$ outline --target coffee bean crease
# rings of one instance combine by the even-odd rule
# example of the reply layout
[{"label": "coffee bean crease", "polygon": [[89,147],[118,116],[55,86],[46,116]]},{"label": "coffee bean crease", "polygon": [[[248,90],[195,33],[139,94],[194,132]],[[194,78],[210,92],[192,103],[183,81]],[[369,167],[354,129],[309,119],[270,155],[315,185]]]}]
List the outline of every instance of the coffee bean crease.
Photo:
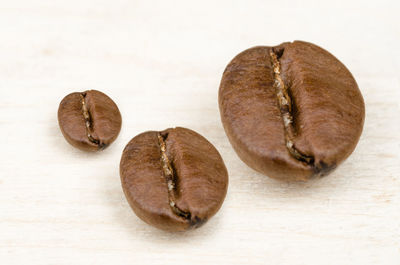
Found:
[{"label": "coffee bean crease", "polygon": [[99,140],[94,137],[93,138],[92,120],[91,115],[88,108],[85,98],[86,97],[86,93],[81,93],[80,95],[81,99],[82,109],[82,113],[84,117],[85,122],[86,132],[88,140],[94,144],[99,146],[100,149],[102,145]]},{"label": "coffee bean crease", "polygon": [[286,147],[290,154],[296,159],[300,161],[309,165],[313,165],[314,161],[314,157],[304,154],[295,147],[294,142],[294,138],[296,134],[293,124],[292,103],[291,97],[289,95],[289,87],[286,86],[281,76],[281,66],[279,61],[279,57],[283,52],[281,50],[280,54],[272,49],[269,53],[272,65],[273,72],[274,76],[274,85],[276,92],[278,102],[284,126],[285,132],[285,137]]},{"label": "coffee bean crease", "polygon": [[157,134],[160,148],[161,158],[161,162],[164,176],[167,184],[168,190],[168,194],[169,204],[173,213],[179,216],[189,220],[191,219],[191,213],[181,210],[176,204],[176,198],[175,191],[176,193],[177,174],[173,167],[173,166],[167,155],[166,151],[166,144],[165,142],[169,134],[162,135],[159,133]]}]

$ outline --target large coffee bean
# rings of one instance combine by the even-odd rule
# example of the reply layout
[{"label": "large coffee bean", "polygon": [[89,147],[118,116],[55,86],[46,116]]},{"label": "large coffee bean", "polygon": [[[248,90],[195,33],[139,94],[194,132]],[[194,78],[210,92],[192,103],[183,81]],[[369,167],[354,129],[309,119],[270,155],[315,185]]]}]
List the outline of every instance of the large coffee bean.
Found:
[{"label": "large coffee bean", "polygon": [[313,44],[301,41],[296,41],[291,43],[283,43],[275,47],[261,46],[249,49],[236,56],[225,69],[220,86],[219,95],[219,104],[221,117],[227,136],[238,155],[245,163],[256,170],[274,178],[289,180],[306,180],[316,176],[323,176],[336,167],[352,153],[359,139],[363,126],[365,112],[363,98],[352,75],[342,63],[327,51]]}]

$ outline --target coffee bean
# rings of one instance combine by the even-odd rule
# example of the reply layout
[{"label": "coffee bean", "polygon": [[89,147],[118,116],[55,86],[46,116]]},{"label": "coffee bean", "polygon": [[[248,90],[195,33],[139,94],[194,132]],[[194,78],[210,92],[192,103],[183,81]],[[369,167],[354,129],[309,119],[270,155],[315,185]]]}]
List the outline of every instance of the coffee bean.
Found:
[{"label": "coffee bean", "polygon": [[221,117],[227,136],[238,155],[250,167],[273,178],[289,180],[306,180],[313,177],[326,175],[347,158],[355,148],[363,128],[365,110],[363,98],[352,75],[342,63],[327,51],[313,44],[301,41],[297,41],[290,43],[283,43],[275,47],[261,46],[248,49],[236,56],[225,69],[219,89],[219,104]]},{"label": "coffee bean", "polygon": [[89,90],[81,93],[76,92],[68,95],[61,101],[58,111],[58,122],[65,139],[72,145],[84,151],[95,151],[104,149],[116,139],[120,131],[122,122],[121,115],[117,106],[109,97],[100,91],[93,90]]},{"label": "coffee bean", "polygon": [[143,221],[160,229],[171,231],[182,231],[198,227],[204,223],[218,211],[222,204],[227,191],[228,181],[228,173],[221,156],[212,144],[199,134],[188,129],[178,127],[173,129],[168,129],[160,132],[152,131],[145,132],[136,136],[128,143],[123,152],[120,164],[120,173],[123,190],[130,205],[134,211]]}]

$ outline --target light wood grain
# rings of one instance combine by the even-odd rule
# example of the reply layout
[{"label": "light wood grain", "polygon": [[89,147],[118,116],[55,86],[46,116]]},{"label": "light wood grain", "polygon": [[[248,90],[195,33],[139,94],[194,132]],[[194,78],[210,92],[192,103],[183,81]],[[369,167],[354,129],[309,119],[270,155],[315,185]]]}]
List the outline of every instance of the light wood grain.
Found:
[{"label": "light wood grain", "polygon": [[[0,0],[0,136],[2,140],[0,158],[0,264],[336,264],[400,264],[400,26],[398,18],[398,1],[197,1],[77,1],[46,0],[40,1],[10,1]],[[238,52],[255,45],[274,45],[294,39],[311,41],[331,51],[352,71],[364,96],[366,107],[366,120],[363,134],[357,148],[350,158],[330,176],[317,181],[296,184],[274,181],[250,169],[238,159],[225,136],[219,117],[217,94],[220,78],[226,65]],[[146,130],[160,130],[173,126],[184,126],[198,131],[215,145],[225,160],[230,176],[229,192],[221,211],[202,228],[184,234],[171,234],[156,230],[140,221],[130,209],[121,190],[119,178],[119,159],[125,144],[135,135]],[[110,148],[98,154],[86,154],[68,145],[59,131],[56,115],[59,102],[68,93],[90,88],[97,89],[109,94],[119,106],[123,117],[122,133]]]}]

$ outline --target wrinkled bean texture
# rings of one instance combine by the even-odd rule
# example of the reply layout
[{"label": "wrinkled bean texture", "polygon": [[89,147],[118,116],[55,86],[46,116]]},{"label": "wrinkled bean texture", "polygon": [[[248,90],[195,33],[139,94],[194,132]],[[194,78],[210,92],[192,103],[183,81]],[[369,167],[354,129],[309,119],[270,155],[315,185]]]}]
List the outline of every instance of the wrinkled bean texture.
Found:
[{"label": "wrinkled bean texture", "polygon": [[200,226],[213,216],[220,208],[226,195],[228,183],[228,173],[221,156],[212,144],[199,134],[188,129],[178,127],[160,132],[152,131],[145,132],[136,136],[128,143],[123,152],[120,164],[120,176],[124,193],[132,209],[143,221],[160,229],[171,231],[183,231]]},{"label": "wrinkled bean texture", "polygon": [[365,110],[363,98],[355,80],[347,68],[329,52],[313,44],[301,41],[294,41],[273,47],[263,46],[254,47],[244,51],[235,57],[228,65],[224,71],[219,90],[219,105],[222,123],[230,142],[241,159],[252,168],[271,177],[284,180],[307,180],[314,177],[328,174],[350,155],[355,148],[361,134],[364,122]]},{"label": "wrinkled bean texture", "polygon": [[89,90],[84,92],[75,92],[68,95],[61,101],[58,111],[58,120],[61,131],[67,141],[72,145],[84,151],[96,151],[104,149],[108,146],[115,140],[119,133],[121,128],[122,120],[120,112],[113,100],[103,93],[95,90]]}]

